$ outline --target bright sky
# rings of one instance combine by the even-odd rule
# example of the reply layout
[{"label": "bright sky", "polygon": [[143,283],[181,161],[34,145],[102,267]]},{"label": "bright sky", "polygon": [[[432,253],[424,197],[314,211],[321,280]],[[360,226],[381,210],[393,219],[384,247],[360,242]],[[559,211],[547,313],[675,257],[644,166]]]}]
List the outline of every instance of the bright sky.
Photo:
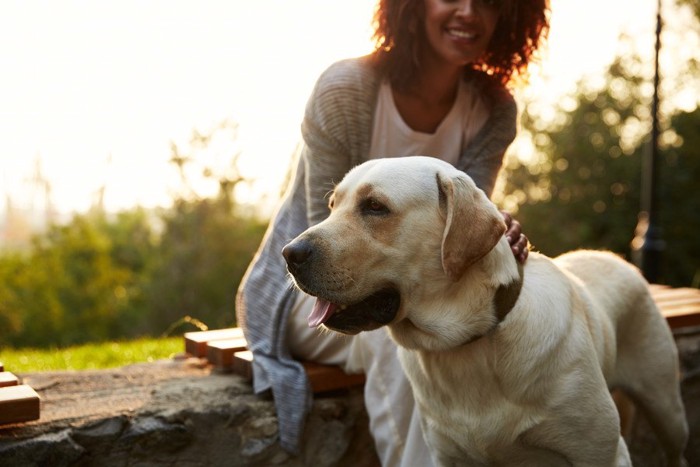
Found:
[{"label": "bright sky", "polygon": [[[186,142],[195,126],[204,132],[226,118],[238,121],[242,172],[258,180],[257,193],[277,191],[297,141],[303,108],[317,76],[333,61],[369,52],[370,20],[375,0],[334,1],[330,0],[212,0],[190,1],[172,0],[68,1],[0,0],[0,196],[9,193],[18,204],[29,203],[28,188],[35,160],[40,156],[44,174],[51,180],[53,201],[60,211],[88,209],[99,186],[107,184],[105,201],[108,209],[168,204],[168,188],[176,185],[175,171],[168,163],[171,141]],[[553,79],[534,89],[551,98],[572,87],[582,73],[602,69],[615,55],[617,38],[622,31],[645,38],[652,51],[656,0],[554,0],[549,52],[543,73]]]}]

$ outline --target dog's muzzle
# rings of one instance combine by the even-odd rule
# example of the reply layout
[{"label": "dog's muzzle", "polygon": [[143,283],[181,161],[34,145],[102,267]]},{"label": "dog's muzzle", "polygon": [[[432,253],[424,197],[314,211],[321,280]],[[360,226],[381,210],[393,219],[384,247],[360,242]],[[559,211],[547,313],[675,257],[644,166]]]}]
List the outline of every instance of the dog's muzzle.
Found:
[{"label": "dog's muzzle", "polygon": [[322,324],[329,329],[346,334],[356,334],[362,331],[373,330],[390,323],[395,317],[399,310],[401,301],[399,292],[395,287],[389,286],[382,287],[358,301],[354,301],[350,303],[342,298],[343,291],[336,291],[330,292],[323,287],[323,283],[320,279],[323,275],[322,259],[312,243],[305,239],[297,239],[284,247],[282,253],[287,263],[287,269],[294,278],[297,286],[304,292],[317,298],[314,308],[309,317],[309,327],[315,327]]},{"label": "dog's muzzle", "polygon": [[287,263],[287,270],[296,277],[299,273],[303,272],[303,268],[309,265],[309,261],[312,255],[313,249],[310,243],[307,240],[299,239],[293,241],[285,246],[282,251],[282,253]]}]

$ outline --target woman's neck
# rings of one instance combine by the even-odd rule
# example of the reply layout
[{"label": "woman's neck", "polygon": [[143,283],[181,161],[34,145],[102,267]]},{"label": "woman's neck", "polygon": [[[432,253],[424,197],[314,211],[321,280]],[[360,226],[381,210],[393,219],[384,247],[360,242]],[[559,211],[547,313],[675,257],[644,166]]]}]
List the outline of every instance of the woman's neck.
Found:
[{"label": "woman's neck", "polygon": [[400,91],[393,89],[393,96],[398,112],[409,127],[416,131],[427,133],[433,133],[449,112],[454,104],[462,74],[462,68],[426,67],[425,71],[416,76],[410,85]]}]

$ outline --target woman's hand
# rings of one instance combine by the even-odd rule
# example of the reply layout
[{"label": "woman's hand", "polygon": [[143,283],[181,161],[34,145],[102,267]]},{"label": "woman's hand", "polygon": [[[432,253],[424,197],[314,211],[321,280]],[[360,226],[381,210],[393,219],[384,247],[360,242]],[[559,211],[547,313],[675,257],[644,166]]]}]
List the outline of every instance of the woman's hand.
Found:
[{"label": "woman's hand", "polygon": [[526,260],[529,252],[528,245],[528,239],[522,232],[521,224],[517,220],[513,219],[511,215],[505,211],[501,211],[505,221],[507,228],[505,235],[510,245],[516,260],[523,264]]}]

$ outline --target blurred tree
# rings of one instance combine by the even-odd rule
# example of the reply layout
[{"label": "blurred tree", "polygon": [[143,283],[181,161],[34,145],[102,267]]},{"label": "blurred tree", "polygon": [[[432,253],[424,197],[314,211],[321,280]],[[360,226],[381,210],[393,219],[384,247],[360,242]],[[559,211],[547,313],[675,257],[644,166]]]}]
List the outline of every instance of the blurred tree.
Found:
[{"label": "blurred tree", "polygon": [[[564,99],[553,116],[546,118],[537,113],[536,106],[526,108],[522,118],[522,126],[530,137],[531,151],[523,151],[519,157],[510,157],[506,162],[504,196],[499,202],[508,210],[515,211],[535,249],[552,256],[577,248],[608,249],[628,257],[640,206],[641,164],[642,152],[647,150],[650,127],[649,105],[651,92],[647,80],[640,76],[641,63],[633,56],[619,57],[611,66],[601,83],[582,82],[577,95]],[[661,198],[662,228],[673,235],[673,243],[668,247],[669,259],[673,258],[674,267],[667,270],[666,282],[676,285],[687,285],[692,282],[697,265],[692,254],[697,248],[684,240],[699,228],[697,217],[689,214],[700,208],[699,192],[684,181],[700,167],[699,158],[689,154],[697,149],[697,111],[678,115],[671,123],[665,122],[662,153],[667,163],[662,169],[663,191]],[[683,211],[690,217],[678,216]]]},{"label": "blurred tree", "polygon": [[[34,238],[29,253],[10,252],[4,254],[0,260],[0,315],[8,324],[7,342],[17,345],[63,345],[133,335],[133,319],[143,307],[137,290],[140,279],[139,274],[145,270],[145,264],[152,255],[150,241],[145,244],[132,243],[132,239],[150,238],[150,228],[141,210],[119,215],[116,222],[108,222],[103,214],[77,215],[67,225],[52,225],[46,233]],[[128,249],[140,249],[138,262],[124,254]],[[111,237],[114,232],[120,232],[119,236]]]},{"label": "blurred tree", "polygon": [[662,205],[661,222],[667,247],[664,258],[664,269],[668,283],[676,285],[689,285],[700,288],[700,245],[697,240],[697,234],[700,230],[700,188],[698,184],[700,177],[700,108],[696,108],[693,112],[684,112],[673,116],[671,124],[672,131],[668,136],[670,143],[668,149],[662,153],[665,164],[661,177],[660,197]]},{"label": "blurred tree", "polygon": [[[64,345],[89,341],[160,334],[182,318],[190,314],[213,327],[232,325],[235,321],[234,299],[237,286],[260,242],[267,222],[236,203],[235,187],[246,180],[239,174],[236,164],[239,153],[234,150],[236,124],[224,122],[208,133],[193,132],[193,137],[185,148],[173,144],[172,161],[181,173],[182,185],[171,208],[161,210],[157,215],[139,208],[110,215],[97,208],[84,215],[77,215],[65,225],[52,225],[46,233],[34,238],[30,247],[22,251],[0,251],[0,342],[5,345]],[[210,190],[212,185],[216,188],[213,195],[201,193],[197,190]]]},{"label": "blurred tree", "polygon": [[214,199],[188,200],[177,200],[173,209],[164,215],[164,229],[158,249],[156,265],[149,290],[149,304],[151,329],[163,331],[175,322],[186,316],[192,316],[212,327],[232,326],[235,322],[234,298],[237,286],[254,254],[264,231],[264,223],[255,219],[241,219],[234,215],[231,204],[223,197]]},{"label": "blurred tree", "polygon": [[640,178],[640,159],[637,147],[639,135],[646,108],[641,102],[644,97],[633,94],[639,89],[639,78],[624,75],[624,68],[617,61],[610,69],[603,85],[598,89],[591,89],[582,84],[583,92],[565,102],[553,119],[548,121],[526,108],[522,118],[522,124],[532,137],[534,159],[525,160],[510,158],[507,165],[508,175],[504,192],[510,194],[505,201],[510,204],[519,200],[518,216],[527,228],[528,236],[534,245],[548,255],[555,255],[577,247],[606,247],[618,252],[627,250],[637,220]]},{"label": "blurred tree", "polygon": [[156,250],[159,240],[153,229],[158,220],[153,213],[138,207],[130,210],[119,212],[111,222],[105,215],[98,216],[95,220],[110,240],[111,244],[110,255],[111,262],[114,268],[128,272],[128,276],[115,291],[115,296],[124,302],[120,315],[120,319],[113,331],[120,337],[130,337],[150,334],[147,317],[149,313],[147,297],[145,293],[145,288],[150,282],[156,259]]},{"label": "blurred tree", "polygon": [[[267,222],[244,214],[235,200],[235,190],[237,185],[246,181],[237,168],[237,161],[240,154],[231,143],[235,139],[237,126],[233,122],[226,121],[205,134],[194,130],[188,146],[182,147],[171,143],[171,162],[176,165],[181,177],[182,188],[175,197],[173,208],[162,215],[164,224],[149,292],[150,323],[152,329],[164,330],[185,316],[192,316],[212,327],[230,326],[235,323],[234,301],[237,287],[260,242]],[[210,181],[218,188],[214,197],[206,197],[197,192],[197,186],[208,188],[201,181]],[[190,169],[198,166],[199,171]]]},{"label": "blurred tree", "polygon": [[696,16],[697,19],[700,20],[700,0],[677,0],[677,3],[681,5],[686,5],[693,11]]},{"label": "blurred tree", "polygon": [[14,336],[21,332],[23,328],[23,323],[22,310],[17,307],[20,300],[18,296],[20,292],[19,286],[21,273],[26,263],[22,252],[11,250],[5,250],[0,258],[0,343],[7,344],[12,336]]}]

